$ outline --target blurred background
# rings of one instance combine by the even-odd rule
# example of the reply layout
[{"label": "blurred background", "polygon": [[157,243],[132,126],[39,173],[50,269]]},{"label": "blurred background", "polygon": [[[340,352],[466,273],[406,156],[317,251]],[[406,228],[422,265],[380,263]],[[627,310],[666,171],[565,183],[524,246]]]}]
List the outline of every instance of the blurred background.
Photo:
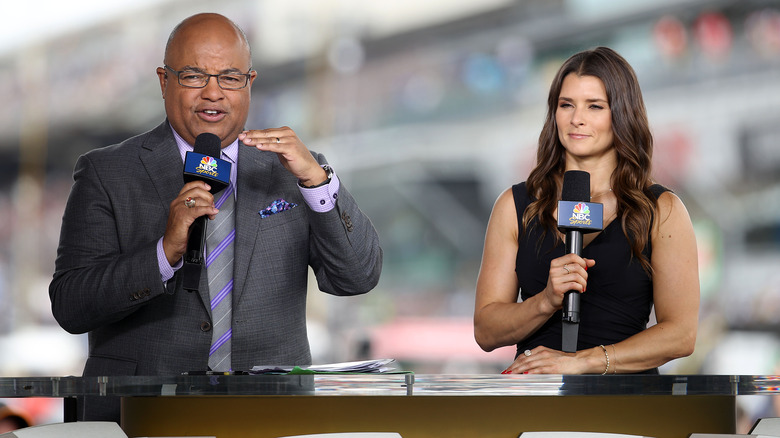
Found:
[{"label": "blurred background", "polygon": [[[167,0],[59,1],[39,0],[34,8],[22,3],[5,3],[0,34],[0,96],[5,103],[0,120],[0,206],[6,213],[0,225],[0,376],[80,375],[86,356],[86,336],[67,335],[52,318],[47,290],[53,271],[61,219],[77,157],[90,149],[112,144],[155,127],[165,118],[155,68],[161,65],[167,35],[180,20],[196,12],[221,12],[242,27],[250,40],[257,72],[248,128],[291,126],[311,149],[324,153],[378,230],[386,256],[380,285],[364,297],[336,298],[311,290],[309,302],[309,329],[315,364],[388,357],[397,359],[401,368],[421,373],[499,373],[513,360],[512,347],[485,354],[474,343],[471,322],[484,234],[493,202],[502,190],[525,179],[532,166],[550,80],[563,61],[577,51],[604,44],[617,50],[634,66],[642,86],[655,139],[654,174],[659,182],[675,190],[689,208],[698,238],[702,302],[696,353],[662,367],[664,373],[777,374],[780,297],[780,104],[780,2],[773,0],[377,0]],[[39,423],[61,419],[61,400],[4,400]],[[739,398],[745,421],[773,410],[771,396]]]}]

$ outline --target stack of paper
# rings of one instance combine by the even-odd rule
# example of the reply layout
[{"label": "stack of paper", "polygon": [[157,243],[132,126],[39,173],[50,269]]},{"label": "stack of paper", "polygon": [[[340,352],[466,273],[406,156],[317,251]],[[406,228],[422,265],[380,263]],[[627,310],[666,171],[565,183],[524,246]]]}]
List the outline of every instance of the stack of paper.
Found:
[{"label": "stack of paper", "polygon": [[348,362],[328,364],[305,366],[254,366],[249,373],[254,374],[285,374],[293,372],[310,373],[381,373],[394,371],[395,367],[387,366],[396,360],[394,359],[379,359],[373,360]]}]

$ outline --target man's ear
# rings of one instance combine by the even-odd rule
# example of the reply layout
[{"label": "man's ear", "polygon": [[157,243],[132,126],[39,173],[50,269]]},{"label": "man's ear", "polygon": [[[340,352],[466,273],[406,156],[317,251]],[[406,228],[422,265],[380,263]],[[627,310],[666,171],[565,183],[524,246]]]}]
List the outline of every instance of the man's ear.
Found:
[{"label": "man's ear", "polygon": [[161,92],[164,100],[165,96],[165,92],[167,87],[167,83],[168,79],[167,72],[164,67],[157,67],[156,72],[158,76],[160,84]]}]

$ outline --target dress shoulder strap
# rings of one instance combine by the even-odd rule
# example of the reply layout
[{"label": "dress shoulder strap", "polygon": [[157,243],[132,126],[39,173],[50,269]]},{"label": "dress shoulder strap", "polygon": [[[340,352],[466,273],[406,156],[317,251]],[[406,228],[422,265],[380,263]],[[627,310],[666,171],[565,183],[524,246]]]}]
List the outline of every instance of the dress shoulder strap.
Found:
[{"label": "dress shoulder strap", "polygon": [[659,184],[654,184],[650,186],[650,190],[653,195],[654,195],[657,200],[663,192],[671,191],[671,190],[664,186]]},{"label": "dress shoulder strap", "polygon": [[518,224],[520,230],[523,229],[522,225],[522,221],[523,215],[525,210],[531,202],[531,200],[528,194],[525,181],[512,186],[512,192],[516,210],[517,214]]}]

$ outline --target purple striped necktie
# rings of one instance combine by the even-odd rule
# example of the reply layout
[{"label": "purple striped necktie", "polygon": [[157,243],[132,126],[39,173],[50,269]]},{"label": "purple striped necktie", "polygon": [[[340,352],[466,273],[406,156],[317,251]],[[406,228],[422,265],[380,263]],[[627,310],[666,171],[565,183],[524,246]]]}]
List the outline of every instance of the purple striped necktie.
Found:
[{"label": "purple striped necktie", "polygon": [[209,368],[213,371],[231,371],[232,305],[233,271],[235,228],[234,211],[235,202],[232,183],[225,189],[215,195],[216,206],[220,210],[214,221],[208,221],[206,243],[207,253],[205,262],[209,287],[212,317],[212,343],[208,359]]}]

